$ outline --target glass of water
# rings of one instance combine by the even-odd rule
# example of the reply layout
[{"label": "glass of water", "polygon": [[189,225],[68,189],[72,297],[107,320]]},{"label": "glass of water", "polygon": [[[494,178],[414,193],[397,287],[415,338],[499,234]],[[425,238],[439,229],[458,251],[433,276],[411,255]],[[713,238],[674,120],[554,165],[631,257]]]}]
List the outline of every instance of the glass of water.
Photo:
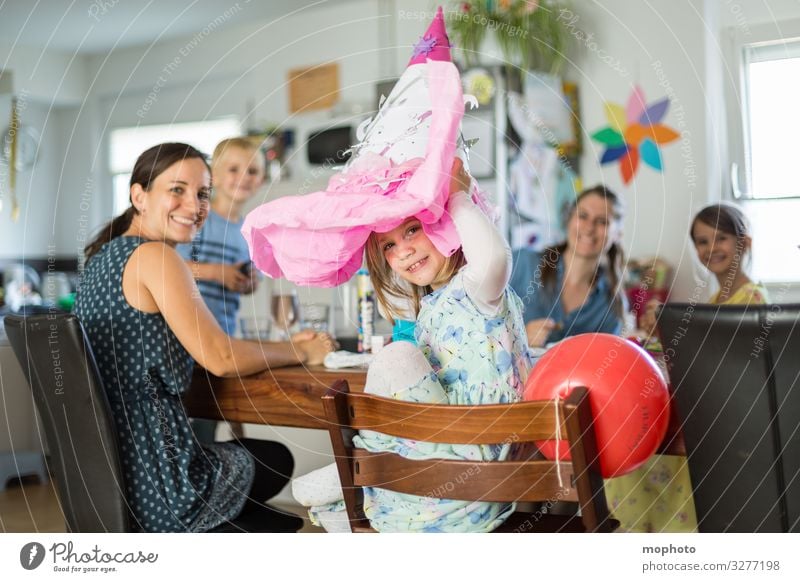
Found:
[{"label": "glass of water", "polygon": [[304,304],[301,309],[302,325],[303,329],[310,329],[318,333],[329,331],[329,319],[330,307],[325,304],[313,303],[311,304]]},{"label": "glass of water", "polygon": [[240,318],[240,330],[242,339],[252,340],[266,341],[270,339],[271,326],[271,322],[270,318],[264,317],[255,317],[251,318]]}]

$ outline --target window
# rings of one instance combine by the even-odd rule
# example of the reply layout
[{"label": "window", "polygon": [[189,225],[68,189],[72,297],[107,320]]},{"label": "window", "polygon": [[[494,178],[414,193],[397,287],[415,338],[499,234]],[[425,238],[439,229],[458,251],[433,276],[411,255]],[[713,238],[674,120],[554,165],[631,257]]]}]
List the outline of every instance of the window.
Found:
[{"label": "window", "polygon": [[114,197],[114,215],[118,215],[129,206],[129,185],[130,175],[137,157],[145,150],[160,143],[171,142],[181,142],[189,144],[210,156],[218,141],[241,134],[241,127],[237,118],[224,118],[199,122],[130,127],[113,130],[110,134],[110,172],[112,176]]},{"label": "window", "polygon": [[749,189],[753,198],[783,198],[800,196],[800,181],[797,175],[797,137],[800,133],[800,116],[797,109],[797,99],[800,94],[800,41],[745,46],[745,56],[747,169]]},{"label": "window", "polygon": [[797,97],[800,93],[800,39],[761,42],[741,45],[743,84],[742,110],[745,181],[740,190],[734,177],[734,195],[738,196],[752,223],[753,247],[753,262],[751,273],[754,279],[764,282],[800,282],[800,237],[797,226],[797,218],[800,214],[800,161],[797,156],[796,141],[800,131],[800,116],[797,112]]}]

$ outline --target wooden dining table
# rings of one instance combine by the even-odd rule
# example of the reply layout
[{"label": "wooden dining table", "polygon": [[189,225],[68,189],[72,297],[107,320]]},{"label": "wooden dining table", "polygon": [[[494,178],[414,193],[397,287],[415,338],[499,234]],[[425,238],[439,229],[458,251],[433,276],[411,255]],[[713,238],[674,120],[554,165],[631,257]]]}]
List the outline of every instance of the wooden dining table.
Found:
[{"label": "wooden dining table", "polygon": [[[199,367],[195,369],[192,384],[183,400],[189,416],[194,417],[235,422],[328,430],[328,424],[326,420],[321,398],[334,381],[344,378],[352,391],[363,391],[367,369],[352,368],[332,370],[319,366],[294,366],[268,370],[254,375],[230,378],[220,378]],[[662,454],[682,455],[686,453],[679,420],[673,409],[667,433],[658,451]]]},{"label": "wooden dining table", "polygon": [[222,378],[211,375],[207,370],[196,366],[191,387],[182,399],[190,417],[246,423],[328,430],[321,398],[334,381],[342,379],[347,381],[352,391],[363,391],[367,369],[352,368],[332,370],[319,366],[293,366],[268,370],[249,376]]}]

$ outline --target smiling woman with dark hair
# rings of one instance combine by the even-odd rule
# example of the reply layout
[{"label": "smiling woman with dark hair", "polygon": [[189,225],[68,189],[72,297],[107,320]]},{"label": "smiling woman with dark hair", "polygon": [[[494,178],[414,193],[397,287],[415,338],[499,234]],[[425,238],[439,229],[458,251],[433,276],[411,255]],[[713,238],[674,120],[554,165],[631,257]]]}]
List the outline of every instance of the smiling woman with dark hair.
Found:
[{"label": "smiling woman with dark hair", "polygon": [[[108,224],[86,248],[88,261],[76,299],[75,313],[80,317],[94,352],[119,436],[120,454],[131,513],[143,532],[208,531],[242,514],[263,508],[262,502],[278,493],[291,477],[294,462],[288,449],[280,443],[252,440],[201,446],[194,440],[180,397],[189,386],[195,361],[217,376],[248,375],[274,366],[320,363],[330,348],[330,338],[312,333],[297,334],[291,343],[260,343],[233,339],[224,332],[206,306],[182,257],[175,250],[176,243],[189,242],[206,219],[209,203],[210,171],[204,155],[187,144],[170,143],[152,147],[138,158],[132,174],[130,188],[131,207]],[[299,519],[263,509],[275,531],[296,531],[302,524]]]},{"label": "smiling woman with dark hair", "polygon": [[626,302],[621,289],[623,254],[620,244],[624,211],[622,201],[614,192],[603,186],[596,186],[581,193],[568,211],[566,221],[567,241],[538,254],[526,248],[516,252],[513,258],[513,272],[510,285],[523,300],[525,321],[529,344],[537,347],[573,335],[592,332],[621,333]]}]

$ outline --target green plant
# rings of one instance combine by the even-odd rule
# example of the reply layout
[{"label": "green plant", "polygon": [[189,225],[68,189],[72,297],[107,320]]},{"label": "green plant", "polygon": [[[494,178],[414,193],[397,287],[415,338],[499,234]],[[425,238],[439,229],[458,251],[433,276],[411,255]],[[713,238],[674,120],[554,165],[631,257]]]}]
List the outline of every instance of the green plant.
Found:
[{"label": "green plant", "polygon": [[557,74],[565,60],[569,45],[569,30],[562,24],[560,16],[566,4],[558,0],[469,0],[455,3],[453,9],[448,14],[448,27],[456,44],[462,51],[467,64],[471,66],[479,62],[480,48],[488,32],[494,34],[508,66],[516,66],[524,70],[534,70]]}]

